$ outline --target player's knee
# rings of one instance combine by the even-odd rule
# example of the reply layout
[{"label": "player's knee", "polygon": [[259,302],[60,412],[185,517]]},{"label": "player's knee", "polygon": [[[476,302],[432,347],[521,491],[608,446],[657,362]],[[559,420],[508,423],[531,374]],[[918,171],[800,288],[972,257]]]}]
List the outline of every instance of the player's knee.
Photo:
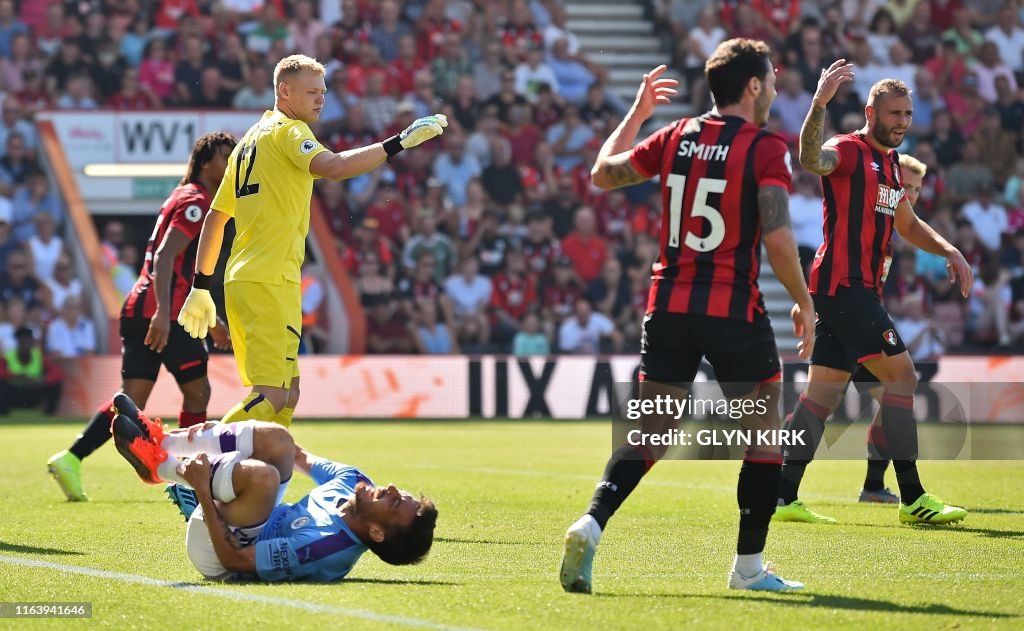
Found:
[{"label": "player's knee", "polygon": [[280,412],[287,404],[289,390],[282,388],[273,388],[263,393],[267,402],[274,408],[275,412]]},{"label": "player's knee", "polygon": [[192,410],[205,410],[208,405],[211,395],[212,390],[208,378],[204,377],[182,385],[181,389],[183,397],[183,401],[186,408]]},{"label": "player's knee", "polygon": [[294,439],[286,428],[273,423],[261,423],[257,429],[254,439],[254,452],[259,454],[264,460],[278,459],[284,456],[293,456],[295,448]]},{"label": "player's knee", "polygon": [[243,486],[245,492],[262,496],[267,495],[274,497],[280,484],[280,474],[276,467],[263,461],[250,459],[243,462],[243,467],[245,482]]}]

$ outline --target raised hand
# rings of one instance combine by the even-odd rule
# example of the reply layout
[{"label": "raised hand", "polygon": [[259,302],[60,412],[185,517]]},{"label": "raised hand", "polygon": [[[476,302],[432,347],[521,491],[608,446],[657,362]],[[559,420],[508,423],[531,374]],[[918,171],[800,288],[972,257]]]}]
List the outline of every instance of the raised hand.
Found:
[{"label": "raised hand", "polygon": [[828,68],[822,70],[812,102],[814,106],[825,107],[835,95],[840,85],[844,83],[852,81],[854,76],[854,67],[852,63],[847,63],[847,59],[838,59]]},{"label": "raised hand", "polygon": [[677,94],[675,87],[679,84],[677,79],[660,78],[667,68],[666,64],[662,64],[643,75],[643,79],[638,91],[632,108],[635,113],[644,120],[649,118],[658,104],[666,104],[671,102],[671,97]]}]

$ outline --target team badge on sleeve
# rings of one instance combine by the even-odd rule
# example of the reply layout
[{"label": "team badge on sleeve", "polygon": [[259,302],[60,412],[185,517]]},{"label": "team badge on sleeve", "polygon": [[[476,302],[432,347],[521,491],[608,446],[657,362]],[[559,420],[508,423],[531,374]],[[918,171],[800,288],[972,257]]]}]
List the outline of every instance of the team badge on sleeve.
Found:
[{"label": "team badge on sleeve", "polygon": [[886,342],[892,346],[897,346],[897,337],[895,331],[892,329],[888,329],[883,333],[883,337]]},{"label": "team badge on sleeve", "polygon": [[203,211],[201,207],[197,205],[190,205],[185,209],[184,214],[185,218],[189,221],[194,223],[199,221],[203,215]]},{"label": "team badge on sleeve", "polygon": [[300,152],[303,154],[309,154],[317,148],[318,144],[317,142],[311,139],[303,140],[300,146]]}]

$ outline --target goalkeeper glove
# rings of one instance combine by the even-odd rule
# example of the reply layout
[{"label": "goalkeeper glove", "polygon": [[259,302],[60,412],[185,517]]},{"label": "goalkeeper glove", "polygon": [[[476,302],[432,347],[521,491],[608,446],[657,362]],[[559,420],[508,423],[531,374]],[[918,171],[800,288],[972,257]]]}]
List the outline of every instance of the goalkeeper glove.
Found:
[{"label": "goalkeeper glove", "polygon": [[177,321],[192,338],[204,339],[207,335],[208,329],[216,327],[217,322],[216,307],[209,290],[193,287],[189,293],[179,313]]},{"label": "goalkeeper glove", "polygon": [[400,143],[403,149],[407,149],[415,147],[432,138],[439,136],[443,133],[443,128],[447,127],[448,123],[446,116],[441,114],[437,114],[420,118],[416,120],[407,128],[399,134]]}]

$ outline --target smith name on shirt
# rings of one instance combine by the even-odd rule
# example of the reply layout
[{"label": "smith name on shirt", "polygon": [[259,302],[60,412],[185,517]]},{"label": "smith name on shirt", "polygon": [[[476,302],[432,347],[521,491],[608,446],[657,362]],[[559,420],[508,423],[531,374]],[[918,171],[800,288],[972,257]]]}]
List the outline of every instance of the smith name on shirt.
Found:
[{"label": "smith name on shirt", "polygon": [[710,145],[699,144],[685,138],[680,144],[677,154],[680,157],[696,157],[701,160],[707,161],[714,160],[725,161],[729,151],[729,146],[725,145],[709,144]]}]

